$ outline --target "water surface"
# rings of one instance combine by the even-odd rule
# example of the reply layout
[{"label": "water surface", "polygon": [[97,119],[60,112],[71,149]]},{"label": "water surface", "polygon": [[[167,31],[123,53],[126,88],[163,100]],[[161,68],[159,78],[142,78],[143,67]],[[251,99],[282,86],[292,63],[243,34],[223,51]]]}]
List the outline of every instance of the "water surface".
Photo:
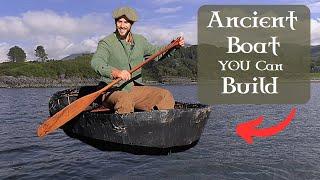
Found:
[{"label": "water surface", "polygon": [[[48,115],[48,99],[55,92],[62,89],[53,88],[45,89],[0,89],[0,175],[1,179],[65,179],[69,178],[80,179],[97,179],[142,177],[175,178],[236,179],[320,179],[320,125],[319,119],[320,103],[320,84],[316,83],[312,85],[312,98],[307,104],[299,105],[220,105],[212,106],[212,112],[200,141],[196,146],[186,151],[165,156],[134,155],[129,153],[113,151],[102,151],[80,141],[69,137],[61,130],[56,131],[43,139],[39,139],[36,135],[36,128]],[[265,120],[262,126],[268,127],[281,121],[290,111],[291,107],[297,107],[297,116],[285,131],[276,136],[265,139],[255,138],[254,145],[248,145],[235,134],[235,128],[238,123],[255,118],[259,115],[265,115]],[[196,91],[197,87],[192,85],[188,86],[163,86],[171,91],[177,100],[187,102],[197,102]]]}]

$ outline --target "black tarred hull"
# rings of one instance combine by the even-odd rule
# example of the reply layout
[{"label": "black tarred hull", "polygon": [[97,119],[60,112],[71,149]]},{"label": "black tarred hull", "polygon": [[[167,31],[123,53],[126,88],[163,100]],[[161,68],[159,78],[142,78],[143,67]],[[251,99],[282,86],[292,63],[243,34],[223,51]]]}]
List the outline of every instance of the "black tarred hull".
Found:
[{"label": "black tarred hull", "polygon": [[[84,141],[90,140],[94,140],[103,144],[116,145],[130,146],[132,148],[152,148],[163,149],[183,147],[191,147],[195,145],[200,138],[210,113],[210,107],[199,104],[192,104],[178,103],[177,101],[175,109],[171,110],[156,110],[149,112],[138,112],[121,115],[112,113],[100,112],[93,112],[87,111],[82,113],[72,120],[65,124],[62,128],[68,135],[80,138]],[[64,90],[66,91],[57,92],[51,99],[49,104],[50,110],[50,114],[53,114],[76,99],[77,90]]]}]

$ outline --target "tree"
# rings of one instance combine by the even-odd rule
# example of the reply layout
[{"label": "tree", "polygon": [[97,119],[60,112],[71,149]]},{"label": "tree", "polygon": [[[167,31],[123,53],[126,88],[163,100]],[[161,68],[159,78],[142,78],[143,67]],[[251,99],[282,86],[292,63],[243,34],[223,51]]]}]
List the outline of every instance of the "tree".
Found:
[{"label": "tree", "polygon": [[17,46],[13,46],[15,47],[10,48],[8,53],[7,55],[9,59],[13,62],[24,62],[26,59],[26,54],[23,49]]},{"label": "tree", "polygon": [[40,45],[41,46],[37,46],[35,50],[35,56],[39,58],[37,59],[43,62],[47,60],[48,59],[47,55],[49,54],[46,54],[44,47]]}]

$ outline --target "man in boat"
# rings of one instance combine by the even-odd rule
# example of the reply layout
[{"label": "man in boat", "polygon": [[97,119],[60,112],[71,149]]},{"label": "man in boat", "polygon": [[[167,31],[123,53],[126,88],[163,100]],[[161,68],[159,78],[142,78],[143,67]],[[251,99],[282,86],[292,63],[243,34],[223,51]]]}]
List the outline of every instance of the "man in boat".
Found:
[{"label": "man in boat", "polygon": [[[131,26],[138,20],[138,16],[135,10],[129,7],[121,7],[113,11],[113,17],[115,20],[115,32],[99,41],[97,49],[92,59],[91,64],[92,67],[101,77],[102,82],[107,83],[105,85],[115,79],[120,78],[122,79],[121,83],[115,88],[105,94],[102,98],[102,104],[107,107],[114,109],[116,113],[123,114],[132,112],[136,109],[147,111],[151,111],[153,109],[157,109],[161,110],[166,109],[173,109],[175,102],[173,96],[168,90],[157,87],[145,86],[141,86],[142,79],[141,76],[141,69],[138,70],[131,75],[128,71],[143,61],[146,56],[154,54],[164,47],[158,47],[151,44],[141,35],[131,33]],[[179,40],[179,46],[184,46],[184,39],[182,36]],[[164,56],[165,56],[173,52],[167,52]],[[162,57],[158,57],[157,60]]]}]

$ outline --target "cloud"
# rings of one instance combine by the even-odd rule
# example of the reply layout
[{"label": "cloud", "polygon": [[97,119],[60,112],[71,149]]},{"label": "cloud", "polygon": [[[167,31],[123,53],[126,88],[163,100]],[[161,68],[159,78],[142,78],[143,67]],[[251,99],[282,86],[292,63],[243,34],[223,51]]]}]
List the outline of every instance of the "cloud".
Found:
[{"label": "cloud", "polygon": [[21,17],[0,17],[0,39],[20,40],[22,38],[31,38],[35,36],[46,35],[63,35],[70,36],[89,35],[94,32],[98,33],[106,29],[105,17],[110,15],[106,14],[91,14],[85,15],[79,18],[69,16],[68,14],[60,15],[52,11],[47,10],[45,11],[30,11],[23,13]]},{"label": "cloud", "polygon": [[302,5],[306,5],[310,10],[311,14],[315,14],[320,13],[320,4],[319,0],[293,0],[295,1],[289,0],[280,0],[282,1],[278,1],[277,4],[285,4]]},{"label": "cloud", "polygon": [[60,59],[71,54],[86,52],[94,52],[96,49],[99,40],[103,38],[106,35],[102,35],[100,36],[95,36],[87,38],[84,39],[78,42],[74,41],[70,38],[67,38],[63,36],[54,36],[50,37],[47,39],[43,40],[39,40],[38,43],[39,44],[43,45],[47,50],[47,54],[49,54],[56,59]]},{"label": "cloud", "polygon": [[314,2],[316,3],[312,3],[307,5],[310,9],[311,13],[320,13],[320,2]]},{"label": "cloud", "polygon": [[[161,24],[149,26],[151,25],[142,25],[138,27],[136,27],[136,32],[141,34],[145,36],[151,43],[156,44],[167,44],[172,40],[177,37],[182,33],[184,35],[186,43],[191,44],[196,44],[197,42],[197,22],[194,20],[187,22],[171,27],[163,27]],[[152,31],[149,30],[152,29]]]},{"label": "cloud", "polygon": [[176,2],[180,2],[183,0],[154,0],[153,3],[156,4],[160,5],[161,4],[167,4]]},{"label": "cloud", "polygon": [[[45,10],[47,11],[29,11],[16,17],[0,17],[0,37],[5,43],[0,43],[0,57],[2,61],[6,61],[9,48],[17,44],[24,49],[27,55],[27,60],[35,60],[34,49],[39,45],[43,45],[49,57],[49,58],[60,59],[73,53],[90,52],[95,52],[98,41],[107,35],[113,32],[114,26],[112,18],[107,14],[89,14],[79,17],[73,17],[67,14],[58,14],[52,11]],[[179,25],[169,27],[165,27],[161,24],[154,25],[150,26],[150,23],[140,24],[135,25],[133,32],[145,35],[153,44],[167,44],[175,37],[179,36],[180,32],[184,33],[187,43],[196,44],[196,20]],[[149,30],[153,28],[153,32]]]},{"label": "cloud", "polygon": [[17,17],[4,17],[0,18],[0,39],[18,39],[27,37],[31,32],[30,31],[25,25],[22,19]]},{"label": "cloud", "polygon": [[163,14],[170,13],[174,13],[182,9],[182,7],[180,6],[173,8],[160,8],[154,11],[157,13],[161,13]]},{"label": "cloud", "polygon": [[[94,13],[88,14],[78,17],[74,17],[67,14],[60,14],[48,10],[44,11],[29,11],[18,16],[10,16],[0,17],[0,62],[7,61],[7,55],[9,48],[17,45],[24,49],[27,55],[28,60],[35,60],[34,51],[37,45],[43,45],[50,58],[59,59],[74,53],[89,52],[95,52],[98,41],[114,31],[114,21],[108,13]],[[181,31],[184,35],[186,43],[191,44],[197,44],[197,17],[191,19],[182,21],[178,24],[172,25],[164,24],[159,21],[148,22],[151,18],[147,19],[143,22],[138,22],[133,27],[133,32],[144,35],[152,44],[168,44],[174,38],[180,35]],[[320,45],[320,19],[311,19],[312,45]]]},{"label": "cloud", "polygon": [[38,45],[43,45],[50,58],[58,59],[71,54],[83,51],[89,51],[93,52],[96,47],[98,40],[98,38],[113,31],[114,27],[113,21],[109,13],[93,13],[84,15],[80,17],[73,17],[67,14],[59,14],[53,11],[46,10],[44,11],[30,11],[23,13],[19,16],[10,16],[0,17],[0,39],[5,43],[1,43],[0,55],[1,61],[6,61],[7,57],[6,55],[9,48],[17,44],[24,49],[27,55],[27,60],[31,60],[36,59],[34,55],[34,48]]},{"label": "cloud", "polygon": [[316,19],[311,19],[311,44],[314,45],[319,45],[320,43],[320,18]]},{"label": "cloud", "polygon": [[10,48],[9,44],[5,43],[0,43],[0,63],[5,62],[6,62],[8,58],[7,55],[8,52]]},{"label": "cloud", "polygon": [[75,34],[79,35],[82,34],[87,35],[85,34],[90,34],[94,31],[99,31],[103,28],[104,16],[106,15],[100,14],[91,14],[85,15],[79,18],[71,17],[67,14],[63,15],[59,15],[52,11],[39,11],[37,12],[30,12],[24,13],[22,19],[25,24],[29,29],[36,30],[37,33],[46,34],[53,34],[68,35]]}]

